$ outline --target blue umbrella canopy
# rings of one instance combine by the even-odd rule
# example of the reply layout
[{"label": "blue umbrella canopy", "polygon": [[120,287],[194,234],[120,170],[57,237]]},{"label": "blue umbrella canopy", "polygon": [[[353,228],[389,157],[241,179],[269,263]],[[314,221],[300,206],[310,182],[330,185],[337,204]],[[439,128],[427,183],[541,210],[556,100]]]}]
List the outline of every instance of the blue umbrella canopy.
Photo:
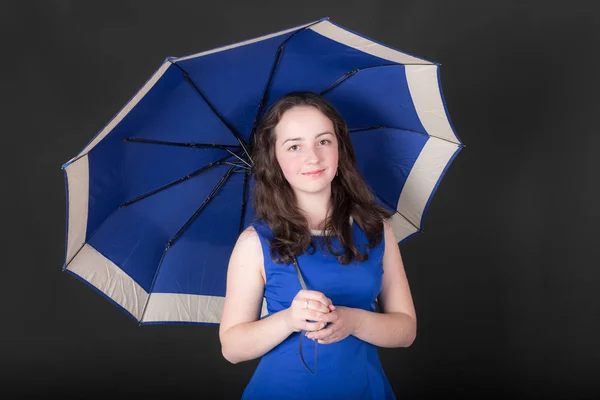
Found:
[{"label": "blue umbrella canopy", "polygon": [[[238,235],[252,220],[252,162],[250,145],[260,116],[280,96],[295,90],[318,92],[330,101],[346,120],[356,152],[359,170],[380,202],[396,212],[391,222],[399,243],[419,232],[426,209],[448,166],[463,147],[450,122],[441,91],[439,65],[383,45],[324,19],[302,26],[185,57],[167,59],[135,95],[80,153],[63,165],[67,191],[67,227],[64,269],[92,286],[142,324],[161,323],[219,323],[224,300],[228,260]],[[268,312],[263,304],[262,316]]]}]

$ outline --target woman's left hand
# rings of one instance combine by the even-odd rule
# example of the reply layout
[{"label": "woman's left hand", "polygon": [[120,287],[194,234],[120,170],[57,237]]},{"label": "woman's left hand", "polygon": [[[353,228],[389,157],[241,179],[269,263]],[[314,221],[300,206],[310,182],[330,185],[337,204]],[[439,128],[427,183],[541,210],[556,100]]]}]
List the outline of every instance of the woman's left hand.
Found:
[{"label": "woman's left hand", "polygon": [[356,318],[352,308],[337,306],[334,310],[322,316],[318,321],[325,323],[329,323],[329,325],[322,329],[317,331],[310,332],[305,336],[310,339],[315,340],[320,344],[330,344],[344,339],[353,333],[356,327]]}]

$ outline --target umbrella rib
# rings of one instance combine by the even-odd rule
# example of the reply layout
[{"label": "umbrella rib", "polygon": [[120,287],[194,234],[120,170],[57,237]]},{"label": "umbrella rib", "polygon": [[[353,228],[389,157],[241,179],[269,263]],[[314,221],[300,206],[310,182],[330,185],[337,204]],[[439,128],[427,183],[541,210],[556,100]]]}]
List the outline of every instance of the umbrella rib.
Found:
[{"label": "umbrella rib", "polygon": [[203,93],[193,81],[187,72],[178,64],[176,62],[170,61],[170,62],[182,71],[184,77],[188,82],[202,98],[215,115],[229,130],[234,136],[248,157],[250,158],[250,154],[247,148],[247,144],[242,140],[241,136],[233,126],[228,122],[224,118],[208,100]]},{"label": "umbrella rib", "polygon": [[246,212],[246,198],[248,186],[248,179],[249,175],[248,171],[245,172],[242,196],[241,214],[238,235],[242,232],[244,225],[245,216]]},{"label": "umbrella rib", "polygon": [[204,201],[196,211],[186,222],[173,237],[168,243],[165,252],[172,246],[191,224],[203,210],[214,197],[218,191],[229,178],[234,171],[235,167],[236,166],[232,166],[221,179],[213,189]]},{"label": "umbrella rib", "polygon": [[365,128],[348,129],[348,133],[352,133],[372,130],[385,129],[400,130],[421,135],[422,135],[440,140],[453,144],[459,147],[467,147],[463,144],[454,142],[450,140],[420,132],[402,128],[379,125]]},{"label": "umbrella rib", "polygon": [[407,217],[402,214],[402,213],[398,211],[396,207],[392,206],[388,201],[381,197],[382,196],[377,195],[377,197],[389,207],[394,210],[398,214],[413,226],[419,233],[423,233],[423,231],[414,223]]},{"label": "umbrella rib", "polygon": [[[339,78],[327,88],[320,92],[320,95],[324,95],[340,85],[359,72],[370,69],[386,67],[404,67],[404,64],[399,64],[395,63],[393,64],[383,64],[354,69],[348,72],[344,75]],[[464,145],[442,138],[437,136],[419,132],[413,131],[407,129],[403,129],[404,130],[425,135],[429,137],[434,137],[438,139],[442,140],[458,145],[462,147]],[[401,129],[403,128],[399,128],[380,126],[373,127],[355,130],[353,131],[366,130],[370,130],[382,128],[397,129]],[[415,65],[421,65],[420,63]],[[427,63],[422,65],[428,65]]]},{"label": "umbrella rib", "polygon": [[120,205],[120,208],[123,208],[159,192],[167,189],[173,186],[183,182],[208,170],[216,166],[220,165],[225,164],[225,160],[232,156],[228,155],[218,160],[213,162],[212,162],[201,168],[187,175],[167,184],[153,190],[149,192],[143,194],[131,200],[126,201]]},{"label": "umbrella rib", "polygon": [[320,95],[324,95],[338,86],[360,71],[377,68],[384,67],[401,66],[405,66],[402,64],[392,63],[394,64],[383,64],[354,69],[348,72],[344,75],[339,78],[333,83],[328,87],[325,90],[321,91]]},{"label": "umbrella rib", "polygon": [[232,151],[228,149],[228,147],[240,149],[242,146],[232,145],[211,144],[193,143],[186,143],[163,141],[155,140],[151,139],[139,138],[124,138],[123,141],[128,142],[132,142],[149,144],[153,144],[173,146],[193,148],[215,148],[220,149],[226,151],[246,164],[250,168],[252,167],[248,162]]},{"label": "umbrella rib", "polygon": [[[384,67],[405,66],[402,64],[382,64],[380,65],[372,66],[351,70],[341,77],[320,93],[322,96],[339,86],[357,73],[365,70]],[[441,138],[437,136],[414,131],[410,131],[413,132],[423,134],[428,136],[437,138],[451,143],[458,144],[449,140]],[[376,129],[380,127],[365,128],[364,130]],[[390,128],[391,129],[402,129],[400,128]]]},{"label": "umbrella rib", "polygon": [[[175,242],[185,231],[203,210],[231,175],[233,172],[235,167],[231,167],[214,188],[197,210],[168,242],[159,262],[158,266],[155,273],[148,293],[151,295],[157,279],[160,270],[163,264],[164,259],[168,250],[172,247]],[[139,321],[142,321],[146,312],[148,301],[147,301]]]},{"label": "umbrella rib", "polygon": [[[66,269],[68,264],[72,261],[85,245],[87,243],[94,237],[97,232],[99,232],[105,222],[115,215],[118,210],[143,199],[167,188],[173,186],[201,173],[213,167],[226,164],[232,165],[234,164],[224,161],[231,156],[228,155],[216,161],[177,180],[138,197],[129,201],[125,202],[118,207],[105,219],[101,225],[97,227],[95,231],[91,233],[87,240],[82,245],[68,263],[66,261],[64,269]],[[244,168],[248,171],[248,168],[238,163],[233,168],[236,166]]]},{"label": "umbrella rib", "polygon": [[[245,161],[244,163],[234,162],[223,162],[223,164],[230,165],[236,167],[238,167],[244,170],[249,171],[252,169],[246,165]],[[238,170],[234,170],[234,172],[239,172],[239,168]]]},{"label": "umbrella rib", "polygon": [[123,138],[122,141],[127,142],[133,142],[149,144],[154,144],[172,146],[182,147],[201,148],[217,148],[221,149],[226,150],[226,148],[236,148],[240,150],[241,146],[237,145],[216,144],[212,143],[199,143],[191,142],[187,143],[181,142],[174,142],[157,140],[144,138],[135,138],[132,137],[128,138]]},{"label": "umbrella rib", "polygon": [[271,68],[270,74],[265,87],[259,103],[259,108],[255,116],[252,130],[249,137],[249,143],[252,143],[253,138],[260,118],[264,108],[268,94],[276,69],[279,64],[280,59],[286,44],[297,34],[307,29],[316,24],[320,23],[322,21],[316,21],[296,31],[291,35],[284,40],[279,46],[275,56],[275,60]]}]

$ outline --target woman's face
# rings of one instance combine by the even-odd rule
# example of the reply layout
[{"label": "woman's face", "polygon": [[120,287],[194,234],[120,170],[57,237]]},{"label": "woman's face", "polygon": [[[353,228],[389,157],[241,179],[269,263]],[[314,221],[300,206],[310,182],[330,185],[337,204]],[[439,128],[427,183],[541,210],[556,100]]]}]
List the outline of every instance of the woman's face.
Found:
[{"label": "woman's face", "polygon": [[309,106],[297,106],[285,112],[275,128],[276,140],[275,144],[277,160],[285,177],[295,192],[319,193],[330,189],[330,185],[336,174],[338,163],[338,142],[334,129],[332,121],[316,108]]}]

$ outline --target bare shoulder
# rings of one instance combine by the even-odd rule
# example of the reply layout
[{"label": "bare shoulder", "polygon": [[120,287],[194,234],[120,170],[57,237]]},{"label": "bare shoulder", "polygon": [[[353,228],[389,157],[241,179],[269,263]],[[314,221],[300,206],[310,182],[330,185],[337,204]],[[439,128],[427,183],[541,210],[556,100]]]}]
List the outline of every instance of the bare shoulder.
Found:
[{"label": "bare shoulder", "polygon": [[391,223],[391,218],[384,218],[383,222],[384,226],[384,229],[387,230],[392,228]]},{"label": "bare shoulder", "polygon": [[262,275],[264,275],[263,268],[263,259],[261,243],[258,234],[253,226],[249,226],[239,235],[233,250],[229,267],[234,269],[246,267],[252,267],[258,271]]},{"label": "bare shoulder", "polygon": [[237,324],[257,320],[260,316],[264,290],[263,261],[260,239],[257,232],[251,227],[247,227],[239,236],[230,257],[227,273],[226,293],[220,325],[221,334]]},{"label": "bare shoulder", "polygon": [[245,256],[251,256],[257,252],[261,247],[260,240],[258,234],[253,226],[249,226],[240,233],[237,240],[233,252],[235,253],[233,254],[240,253]]},{"label": "bare shoulder", "polygon": [[385,312],[402,312],[416,319],[416,315],[408,281],[405,270],[397,239],[390,220],[384,221],[385,247],[383,261],[383,267],[384,271],[382,283],[382,288],[379,296],[382,301],[382,307]]},{"label": "bare shoulder", "polygon": [[389,219],[384,219],[383,226],[384,224],[384,236],[386,244],[392,241],[395,245],[398,242],[393,229],[391,218]]},{"label": "bare shoulder", "polygon": [[384,233],[383,231],[385,244],[384,253],[384,270],[392,268],[394,269],[398,268],[403,268],[402,258],[400,253],[400,249],[397,238],[390,217],[390,219],[384,219]]},{"label": "bare shoulder", "polygon": [[260,240],[258,234],[253,226],[249,226],[243,230],[239,236],[237,241],[236,246],[260,246]]}]

